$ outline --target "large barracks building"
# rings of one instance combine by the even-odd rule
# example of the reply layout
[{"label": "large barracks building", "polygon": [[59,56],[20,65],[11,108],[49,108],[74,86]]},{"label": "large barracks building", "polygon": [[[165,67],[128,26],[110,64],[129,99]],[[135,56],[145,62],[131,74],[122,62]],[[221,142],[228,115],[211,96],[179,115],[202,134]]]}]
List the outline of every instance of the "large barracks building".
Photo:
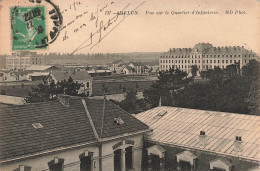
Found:
[{"label": "large barracks building", "polygon": [[244,47],[236,46],[215,47],[211,44],[207,43],[199,43],[194,46],[194,48],[173,48],[168,51],[164,53],[160,56],[159,63],[160,71],[165,71],[171,68],[177,68],[181,70],[185,71],[189,73],[192,65],[196,65],[200,71],[210,69],[214,69],[214,67],[226,68],[226,66],[237,63],[239,63],[241,68],[248,63],[251,59],[259,60],[259,57],[255,53],[250,50],[245,49]]}]

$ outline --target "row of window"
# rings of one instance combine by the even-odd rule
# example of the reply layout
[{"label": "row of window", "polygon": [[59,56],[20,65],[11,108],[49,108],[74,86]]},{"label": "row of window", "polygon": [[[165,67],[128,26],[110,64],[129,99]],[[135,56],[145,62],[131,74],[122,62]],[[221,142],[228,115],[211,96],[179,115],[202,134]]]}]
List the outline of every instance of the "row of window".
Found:
[{"label": "row of window", "polygon": [[[203,60],[203,63],[220,63],[220,60]],[[222,60],[222,63],[227,63],[228,65],[229,61],[231,62],[229,63],[234,63],[232,62],[236,63],[236,62],[240,63],[240,60],[226,60]],[[190,63],[190,60],[175,60],[175,63]],[[166,60],[160,60],[161,65],[163,63],[169,63],[167,62],[171,63],[174,63],[174,60],[168,60],[170,61]],[[198,63],[196,62],[200,63],[200,60],[191,60],[191,63]],[[244,60],[245,63],[247,63],[247,60]]]},{"label": "row of window", "polygon": [[[91,152],[83,153],[79,156],[80,160],[80,171],[91,171],[92,163],[91,158],[93,157],[93,153]],[[48,162],[49,170],[50,171],[63,171],[64,169],[64,159],[56,157],[54,159]],[[19,168],[14,169],[13,171],[31,171],[33,167],[20,165]],[[69,164],[73,167],[73,163]]]},{"label": "row of window", "polygon": [[38,64],[42,64],[41,61],[39,63],[36,61],[35,63],[33,60],[32,64]]},{"label": "row of window", "polygon": [[[189,57],[194,58],[201,58],[201,56],[203,57],[202,58],[208,57],[212,58],[212,57],[216,58],[219,57],[217,58],[221,57],[221,55],[217,54],[219,55],[207,55],[209,54],[205,55],[197,55],[199,56],[195,55],[183,55],[167,56],[161,56],[161,58],[191,58]],[[237,57],[242,57],[240,56],[245,57],[254,57],[254,54],[242,54],[244,55],[240,54],[238,54],[232,55],[234,54],[228,55],[222,54],[222,58],[223,57],[228,57],[232,58],[232,57],[236,58]]]},{"label": "row of window", "polygon": [[[185,69],[189,69],[192,67],[189,65],[162,65],[160,66],[161,70],[165,70],[166,68],[166,70],[171,68],[178,69],[182,69],[180,70]],[[224,66],[220,67],[222,66],[216,65],[203,65],[202,68],[205,69],[213,69],[215,67],[219,67],[223,69],[224,69]],[[200,65],[198,65],[198,68],[201,69]]]}]

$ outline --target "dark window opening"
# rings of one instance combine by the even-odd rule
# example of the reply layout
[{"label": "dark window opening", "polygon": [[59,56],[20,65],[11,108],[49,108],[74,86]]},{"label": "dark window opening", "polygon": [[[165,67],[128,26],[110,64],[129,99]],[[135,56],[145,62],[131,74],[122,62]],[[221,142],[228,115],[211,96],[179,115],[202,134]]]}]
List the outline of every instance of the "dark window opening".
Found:
[{"label": "dark window opening", "polygon": [[80,162],[80,171],[91,171],[91,156],[85,156],[87,157],[82,157],[80,160],[81,164]]},{"label": "dark window opening", "polygon": [[133,168],[133,155],[132,151],[133,147],[129,146],[131,147],[128,147],[125,149],[126,153],[125,159],[126,161],[126,170],[134,169]]},{"label": "dark window opening", "polygon": [[54,164],[50,166],[49,167],[50,171],[63,171],[62,167],[63,169],[63,163],[57,163],[55,164]]},{"label": "dark window opening", "polygon": [[52,171],[63,171],[63,167],[64,159],[56,158],[55,159],[49,162],[48,161],[49,170]]},{"label": "dark window opening", "polygon": [[213,167],[213,171],[225,171],[225,169]]},{"label": "dark window opening", "polygon": [[114,153],[114,171],[121,171],[121,151],[123,150],[119,149],[117,150],[115,150]]},{"label": "dark window opening", "polygon": [[180,170],[183,171],[190,171],[191,170],[191,166],[189,162],[184,161],[180,161],[179,165],[180,163]]},{"label": "dark window opening", "polygon": [[152,169],[153,171],[157,171],[160,170],[160,159],[158,155],[151,155],[152,165]]}]

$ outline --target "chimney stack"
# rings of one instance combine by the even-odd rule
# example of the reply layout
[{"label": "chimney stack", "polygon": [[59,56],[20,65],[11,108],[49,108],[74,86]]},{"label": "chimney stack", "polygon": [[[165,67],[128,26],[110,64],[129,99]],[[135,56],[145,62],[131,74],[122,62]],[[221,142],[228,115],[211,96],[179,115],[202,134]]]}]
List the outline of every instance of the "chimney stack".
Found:
[{"label": "chimney stack", "polygon": [[67,95],[61,94],[60,96],[59,94],[59,99],[63,106],[67,107],[71,106],[69,104],[69,96]]},{"label": "chimney stack", "polygon": [[236,136],[236,138],[234,142],[234,144],[235,148],[234,146],[235,151],[239,151],[237,152],[243,151],[242,140],[241,136]]},{"label": "chimney stack", "polygon": [[207,141],[205,131],[200,131],[199,140],[199,144],[202,145],[206,145],[207,143]]}]

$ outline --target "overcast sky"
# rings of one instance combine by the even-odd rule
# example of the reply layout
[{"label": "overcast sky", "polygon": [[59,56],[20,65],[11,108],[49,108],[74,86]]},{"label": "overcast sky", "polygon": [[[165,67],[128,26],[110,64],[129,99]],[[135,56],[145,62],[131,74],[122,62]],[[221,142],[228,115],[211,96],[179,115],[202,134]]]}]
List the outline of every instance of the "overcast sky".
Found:
[{"label": "overcast sky", "polygon": [[[48,49],[40,52],[45,53],[51,52],[82,53],[97,53],[130,52],[159,52],[166,51],[170,48],[186,47],[191,48],[197,43],[206,42],[213,44],[213,46],[243,46],[260,54],[260,37],[259,33],[260,27],[260,1],[256,0],[158,0],[148,0],[144,1],[136,0],[131,1],[127,0],[117,0],[109,1],[79,0],[75,1],[67,0],[53,0],[53,3],[59,6],[63,17],[63,26],[74,20],[79,14],[85,14],[81,17],[78,17],[73,23],[61,31],[56,41],[49,45]],[[26,6],[33,5],[27,0],[1,0],[0,5],[0,42],[0,54],[11,54],[11,36],[10,7],[15,6]],[[104,11],[111,11],[115,13],[126,7],[125,11],[137,8],[138,15],[129,15],[128,17],[118,16],[117,20],[110,25],[106,30],[92,37],[92,45],[81,49],[78,48],[89,44],[91,42],[86,41],[100,26],[101,22],[105,23],[116,14],[105,15]],[[99,12],[98,20],[90,21],[91,13],[104,8],[103,12]],[[209,14],[205,15],[191,14],[194,11],[202,11],[216,12],[219,14]],[[47,14],[47,34],[52,28],[52,23]],[[171,15],[171,11],[180,12],[190,12],[190,14]],[[42,3],[46,6],[46,14],[52,7],[51,5]],[[225,14],[226,10],[232,10],[234,14]],[[146,11],[155,12],[155,15],[147,15]],[[241,14],[235,14],[236,10],[240,10]],[[156,12],[162,12],[162,15],[156,15]],[[64,41],[65,34],[69,37]],[[170,14],[165,14],[166,10]],[[78,28],[77,32],[73,31]],[[102,39],[99,43],[100,37]]]}]

